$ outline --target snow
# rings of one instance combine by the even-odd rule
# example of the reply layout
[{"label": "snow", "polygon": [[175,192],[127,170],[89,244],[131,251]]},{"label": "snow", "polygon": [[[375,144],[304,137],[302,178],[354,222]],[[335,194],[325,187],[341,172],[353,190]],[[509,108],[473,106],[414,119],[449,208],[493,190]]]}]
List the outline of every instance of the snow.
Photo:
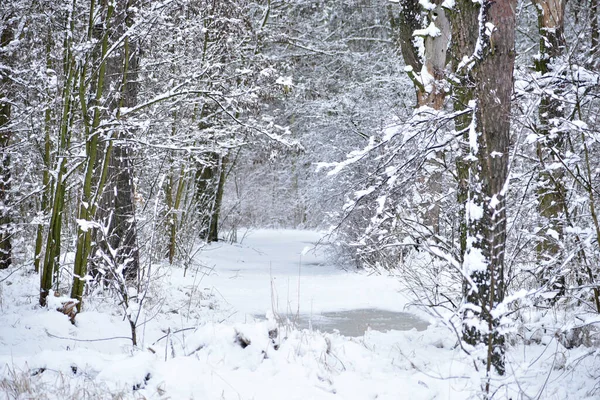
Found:
[{"label": "snow", "polygon": [[95,222],[81,219],[75,219],[76,223],[80,228],[83,232],[86,232],[92,228],[95,228],[100,226],[96,223]]},{"label": "snow", "polygon": [[485,26],[485,34],[489,36],[493,35],[492,34],[496,29],[496,28],[493,23],[489,22],[486,22],[484,26]]},{"label": "snow", "polygon": [[278,77],[275,83],[282,86],[289,87],[293,86],[293,80],[291,76],[286,77],[282,76],[280,77]]},{"label": "snow", "polygon": [[455,0],[444,0],[441,5],[443,7],[447,9],[451,10],[454,8],[455,4]]},{"label": "snow", "polygon": [[500,204],[500,200],[497,195],[493,195],[490,200],[489,202],[489,206],[492,210],[496,209],[497,205]]},{"label": "snow", "polygon": [[479,152],[478,135],[477,129],[476,112],[477,104],[475,100],[470,100],[468,106],[473,110],[473,114],[471,122],[469,126],[469,131],[468,136],[469,140],[469,144],[471,151],[471,155],[475,155]]},{"label": "snow", "polygon": [[423,36],[421,37],[427,36],[436,37],[441,35],[441,33],[440,29],[436,27],[434,22],[431,22],[426,29],[418,29],[413,32],[413,36]]},{"label": "snow", "polygon": [[583,121],[579,120],[572,120],[571,123],[582,130],[586,130],[588,129],[588,125]]},{"label": "snow", "polygon": [[550,236],[554,239],[558,241],[559,239],[560,241],[560,236],[558,232],[555,230],[550,228],[546,230],[546,234]]},{"label": "snow", "polygon": [[[53,293],[49,309],[37,306],[39,276],[26,270],[0,271],[0,392],[11,398],[65,398],[184,399],[348,399],[469,399],[481,397],[482,375],[475,370],[472,359],[457,344],[457,337],[438,319],[423,331],[367,331],[360,337],[346,337],[338,333],[296,328],[279,317],[289,312],[316,316],[319,312],[369,308],[403,311],[409,299],[399,291],[401,284],[395,275],[345,271],[335,267],[327,258],[323,248],[313,246],[324,239],[321,232],[281,230],[254,230],[239,233],[240,243],[216,243],[202,247],[185,273],[182,266],[153,265],[152,283],[143,306],[145,318],[137,323],[138,346],[132,346],[129,325],[109,291],[97,290],[85,298],[85,309],[72,325],[67,316],[55,310],[66,297]],[[564,324],[555,313],[524,315],[527,330],[519,333],[532,343],[509,345],[507,353],[507,376],[493,378],[492,384],[498,392],[495,398],[529,398],[592,399],[599,370],[592,348],[566,348],[554,338]],[[511,300],[525,301],[527,294],[514,295]],[[599,319],[591,317],[585,322],[598,323]]]},{"label": "snow", "polygon": [[466,214],[469,221],[474,221],[478,220],[482,218],[484,214],[484,208],[472,201],[468,201],[465,206],[466,208]]},{"label": "snow", "polygon": [[347,156],[347,159],[341,162],[327,163],[322,162],[318,163],[316,170],[317,172],[324,168],[332,168],[327,174],[328,176],[332,176],[337,174],[342,171],[346,167],[355,163],[359,161],[377,147],[377,145],[375,141],[375,137],[371,136],[367,145],[363,149],[350,152]]},{"label": "snow", "polygon": [[419,0],[419,4],[426,10],[430,11],[435,9],[436,7],[437,6],[428,0]]},{"label": "snow", "polygon": [[327,263],[323,249],[306,251],[306,247],[312,248],[322,237],[321,233],[306,231],[278,231],[275,236],[271,230],[255,230],[239,245],[212,244],[200,256],[200,260],[210,268],[210,272],[202,278],[202,284],[205,289],[218,291],[223,301],[240,314],[242,319],[255,315],[263,315],[269,310],[287,314],[299,312],[305,314],[356,309],[371,308],[383,309],[391,311],[403,311],[408,300],[399,293],[400,283],[386,276],[354,273],[347,273]]},{"label": "snow", "polygon": [[425,65],[423,65],[421,70],[420,77],[420,81],[423,85],[425,87],[425,91],[429,93],[433,90],[433,84],[435,81],[435,77],[429,73],[429,71]]},{"label": "snow", "polygon": [[[487,268],[487,262],[486,258],[482,252],[479,248],[472,247],[468,249],[464,257],[465,272],[470,275],[471,273],[485,271]],[[472,287],[471,289],[473,290],[476,288]]]}]

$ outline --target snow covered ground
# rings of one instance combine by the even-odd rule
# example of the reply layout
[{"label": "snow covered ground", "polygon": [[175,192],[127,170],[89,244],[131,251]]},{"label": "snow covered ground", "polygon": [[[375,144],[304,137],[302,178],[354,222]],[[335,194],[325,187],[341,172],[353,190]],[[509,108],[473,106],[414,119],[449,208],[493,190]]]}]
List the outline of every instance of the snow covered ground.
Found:
[{"label": "snow covered ground", "polygon": [[[400,285],[396,277],[343,271],[328,263],[322,251],[312,249],[321,236],[316,232],[259,230],[249,232],[239,244],[216,243],[203,249],[185,273],[182,267],[154,266],[153,281],[146,295],[137,328],[138,346],[131,346],[129,325],[122,310],[106,292],[98,291],[92,294],[86,304],[86,311],[77,316],[75,326],[53,306],[43,310],[37,304],[38,276],[23,269],[2,271],[0,275],[0,398],[49,399],[143,398],[154,399],[349,399],[467,399],[480,397],[482,375],[474,369],[472,361],[457,345],[456,335],[434,322],[424,331],[369,331],[358,337],[293,327],[294,315],[317,319],[323,313],[368,309],[403,311],[408,300],[399,292]],[[566,349],[549,334],[540,335],[539,344],[509,346],[507,357],[507,376],[493,379],[494,398],[592,399],[600,397],[597,380],[600,373],[597,349],[593,348]]]},{"label": "snow covered ground", "polygon": [[400,283],[386,276],[349,273],[329,264],[326,259],[323,247],[315,248],[322,235],[316,232],[306,231],[284,231],[257,230],[249,232],[239,245],[213,244],[200,253],[199,258],[208,268],[202,282],[201,286],[214,292],[223,302],[243,317],[260,315],[269,312],[285,315],[305,314],[314,315],[324,312],[373,308],[394,311],[404,311],[407,300],[399,291]]}]

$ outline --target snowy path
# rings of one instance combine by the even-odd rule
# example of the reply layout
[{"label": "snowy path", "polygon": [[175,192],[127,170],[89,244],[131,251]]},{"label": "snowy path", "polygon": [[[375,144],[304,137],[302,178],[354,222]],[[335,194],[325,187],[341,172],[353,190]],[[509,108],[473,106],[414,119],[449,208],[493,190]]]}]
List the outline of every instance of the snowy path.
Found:
[{"label": "snowy path", "polygon": [[[456,400],[481,398],[482,374],[473,368],[473,360],[460,349],[455,335],[443,326],[433,324],[426,330],[370,330],[356,337],[314,330],[298,329],[272,319],[256,321],[254,317],[275,311],[279,314],[296,313],[317,317],[321,313],[376,309],[400,312],[407,301],[398,291],[398,280],[392,277],[342,271],[327,263],[322,252],[303,252],[321,237],[315,232],[258,230],[252,232],[239,244],[214,244],[202,250],[195,264],[184,278],[182,266],[158,265],[147,295],[137,331],[139,343],[134,347],[128,338],[129,327],[122,310],[108,292],[97,291],[87,299],[85,311],[77,316],[75,326],[53,306],[46,308],[37,307],[38,276],[27,271],[0,271],[0,398],[57,399],[134,399],[281,400],[399,400]],[[494,378],[495,398],[597,399],[598,364],[587,348],[566,349],[549,336],[550,344],[509,345],[507,351],[507,376]]]},{"label": "snowy path", "polygon": [[275,230],[257,230],[249,232],[240,245],[220,244],[213,244],[199,254],[198,259],[211,270],[203,279],[201,287],[216,291],[216,295],[245,317],[249,315],[264,315],[271,310],[277,314],[293,315],[297,313],[304,315],[316,315],[324,312],[363,309],[378,309],[390,311],[403,311],[407,301],[399,292],[399,284],[397,280],[386,276],[345,271],[330,264],[326,259],[323,250],[315,250],[314,246],[321,237],[320,233],[309,231]]}]

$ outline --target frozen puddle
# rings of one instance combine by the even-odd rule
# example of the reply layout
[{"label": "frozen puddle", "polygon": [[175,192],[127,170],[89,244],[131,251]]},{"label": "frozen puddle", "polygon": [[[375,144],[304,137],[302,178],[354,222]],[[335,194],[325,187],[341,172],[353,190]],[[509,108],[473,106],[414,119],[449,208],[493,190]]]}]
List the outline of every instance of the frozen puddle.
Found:
[{"label": "frozen puddle", "polygon": [[429,326],[427,322],[410,313],[402,312],[397,312],[375,309],[359,309],[355,310],[326,312],[313,316],[304,315],[287,317],[290,321],[296,324],[299,329],[312,329],[330,333],[336,331],[345,336],[357,337],[363,335],[368,328],[379,331],[397,330],[404,331],[414,329],[421,331],[425,330]]}]

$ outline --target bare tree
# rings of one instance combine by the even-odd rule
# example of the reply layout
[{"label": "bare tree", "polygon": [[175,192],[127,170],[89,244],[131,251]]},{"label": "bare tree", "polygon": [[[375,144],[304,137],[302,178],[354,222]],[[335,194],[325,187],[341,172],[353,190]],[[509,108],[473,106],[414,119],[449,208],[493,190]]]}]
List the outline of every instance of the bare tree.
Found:
[{"label": "bare tree", "polygon": [[[115,265],[122,269],[122,274],[130,281],[134,281],[138,277],[139,263],[139,251],[137,241],[137,227],[135,211],[135,192],[133,162],[133,150],[131,142],[131,133],[126,121],[121,121],[121,125],[117,129],[111,151],[108,157],[108,173],[106,186],[102,193],[99,219],[104,226],[103,237],[99,239],[101,249],[107,254],[112,254]],[[115,18],[115,31],[113,35],[118,38],[123,37],[123,46],[117,54],[109,59],[109,74],[121,82],[114,82],[119,94],[110,104],[109,113],[115,113],[119,119],[119,108],[133,108],[136,104],[139,83],[137,77],[139,58],[139,46],[137,40],[126,34],[126,30],[133,25],[135,0],[119,1],[119,13]]]},{"label": "bare tree", "polygon": [[484,359],[488,374],[493,367],[500,374],[505,373],[504,358],[504,337],[500,330],[500,317],[495,311],[504,296],[504,252],[506,243],[506,218],[505,199],[508,182],[511,98],[513,83],[516,1],[512,0],[474,2],[463,0],[457,2],[452,16],[454,48],[461,48],[453,56],[456,61],[456,74],[460,81],[460,89],[455,100],[468,109],[468,119],[459,122],[458,127],[466,130],[469,152],[465,160],[468,166],[468,174],[466,178],[465,224],[466,232],[463,266],[465,276],[464,291],[464,317],[463,340],[474,348],[484,346],[486,355]]},{"label": "bare tree", "polygon": [[563,169],[552,166],[559,164],[565,145],[566,133],[559,129],[564,115],[562,102],[559,98],[561,94],[561,78],[556,76],[553,65],[565,50],[564,24],[565,0],[533,0],[538,13],[539,47],[540,51],[535,61],[536,70],[541,74],[540,81],[544,88],[541,96],[538,114],[539,118],[536,132],[540,137],[537,143],[537,154],[539,161],[539,169],[537,191],[539,213],[544,220],[538,233],[539,241],[537,248],[540,265],[539,274],[542,285],[553,279],[551,287],[558,295],[557,299],[565,294],[565,278],[555,271],[560,264],[560,251],[564,233],[563,221],[568,211],[566,188]]},{"label": "bare tree", "polygon": [[11,181],[11,167],[9,146],[11,138],[11,95],[9,73],[10,58],[11,60],[9,45],[13,38],[13,30],[8,16],[2,20],[0,20],[0,56],[0,269],[8,268],[11,264],[12,260],[10,201]]},{"label": "bare tree", "polygon": [[49,163],[48,168],[55,171],[49,183],[52,187],[49,191],[51,200],[49,206],[50,220],[47,233],[44,260],[43,264],[40,270],[41,277],[40,282],[40,295],[39,302],[41,306],[46,306],[46,299],[49,294],[58,275],[60,260],[62,236],[63,214],[65,203],[68,158],[69,147],[74,123],[75,93],[77,92],[76,63],[73,48],[75,25],[73,16],[77,9],[73,6],[65,7],[65,14],[59,17],[66,22],[65,31],[63,32],[61,81],[62,85],[60,96],[60,112],[58,118],[58,135],[54,149],[55,155],[52,160],[46,159]]}]

